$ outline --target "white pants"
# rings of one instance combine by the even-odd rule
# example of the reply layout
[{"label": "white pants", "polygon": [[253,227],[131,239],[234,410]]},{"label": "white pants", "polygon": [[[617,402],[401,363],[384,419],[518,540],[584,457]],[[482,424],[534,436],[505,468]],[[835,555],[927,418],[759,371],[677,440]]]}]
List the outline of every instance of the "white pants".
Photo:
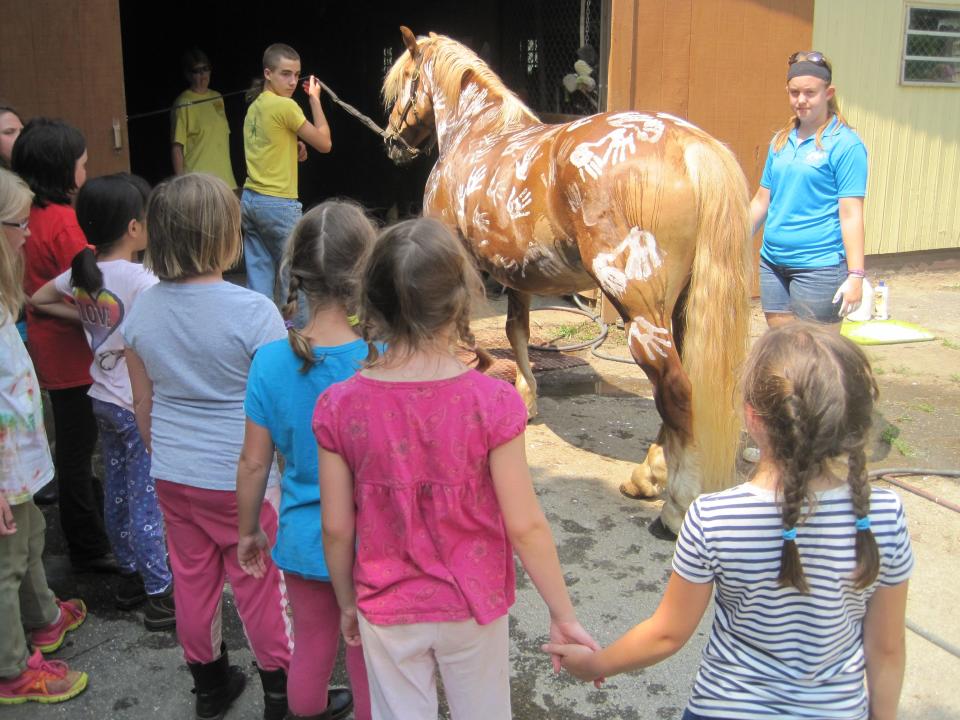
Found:
[{"label": "white pants", "polygon": [[370,624],[360,615],[359,623],[370,687],[373,720],[436,720],[438,713],[436,670],[439,669],[453,720],[509,720],[511,713],[509,677],[509,632],[507,614],[483,627],[471,619],[466,621],[387,626]]}]

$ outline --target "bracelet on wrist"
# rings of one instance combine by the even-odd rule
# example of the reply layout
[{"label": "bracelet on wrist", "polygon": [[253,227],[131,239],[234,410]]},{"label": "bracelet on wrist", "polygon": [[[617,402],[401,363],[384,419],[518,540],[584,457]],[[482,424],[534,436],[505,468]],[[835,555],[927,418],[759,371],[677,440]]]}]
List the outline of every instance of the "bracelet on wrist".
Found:
[{"label": "bracelet on wrist", "polygon": [[853,270],[848,270],[848,276],[853,276],[861,278],[865,278],[865,270],[860,270],[855,269]]}]

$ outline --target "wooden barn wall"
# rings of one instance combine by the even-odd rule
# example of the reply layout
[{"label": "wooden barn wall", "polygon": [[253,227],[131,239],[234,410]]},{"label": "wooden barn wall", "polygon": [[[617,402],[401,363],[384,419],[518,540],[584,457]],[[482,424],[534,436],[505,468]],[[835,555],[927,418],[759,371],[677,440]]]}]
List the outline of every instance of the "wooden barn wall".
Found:
[{"label": "wooden barn wall", "polygon": [[[88,147],[88,174],[92,176],[130,169],[127,149],[122,57],[118,0],[3,0],[2,20],[0,24],[0,101],[14,106],[25,122],[36,115],[60,118],[78,127],[85,135]],[[114,149],[113,121],[119,120],[122,144],[119,150]]]},{"label": "wooden barn wall", "polygon": [[[834,67],[834,79],[842,112],[861,137],[868,149],[869,171],[866,203],[866,248],[869,255],[960,247],[960,85],[914,86],[900,84],[900,77],[907,3],[902,0],[847,0],[843,2],[817,2],[814,26],[814,45],[830,58]],[[960,12],[960,2],[940,2],[925,5]]]},{"label": "wooden barn wall", "polygon": [[772,134],[790,115],[785,88],[787,58],[793,50],[810,48],[813,26],[814,0],[611,0],[611,29],[607,106],[609,110],[631,109],[668,112],[687,119],[729,145],[740,161],[753,194],[757,188]]}]

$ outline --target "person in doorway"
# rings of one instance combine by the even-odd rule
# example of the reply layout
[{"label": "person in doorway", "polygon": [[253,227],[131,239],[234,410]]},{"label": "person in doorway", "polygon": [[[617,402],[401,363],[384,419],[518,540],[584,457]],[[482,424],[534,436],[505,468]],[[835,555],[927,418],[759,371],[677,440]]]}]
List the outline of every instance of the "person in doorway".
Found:
[{"label": "person in doorway", "polygon": [[760,300],[769,326],[773,327],[798,318],[834,325],[838,331],[843,317],[860,307],[864,274],[864,200],[867,182],[867,149],[840,112],[832,80],[832,66],[822,52],[795,52],[789,59],[786,88],[793,115],[772,139],[759,187],[751,203],[751,220],[754,233],[764,224],[763,242],[760,253]]},{"label": "person in doorway", "polygon": [[[306,143],[322,154],[329,152],[332,146],[330,130],[321,106],[319,81],[312,75],[303,85],[308,95],[312,118],[310,123],[292,96],[299,81],[301,69],[300,57],[294,49],[284,44],[272,44],[263,53],[263,78],[256,81],[248,94],[250,102],[243,128],[247,176],[242,197],[242,224],[248,287],[274,300],[279,264],[288,237],[301,216],[302,207],[298,199],[298,162],[307,158]],[[279,296],[284,303],[287,296],[287,280],[281,277]]]},{"label": "person in doorway", "polygon": [[[93,357],[76,313],[65,307],[56,315],[41,313],[29,305],[27,311],[28,348],[36,368],[40,386],[49,392],[54,417],[56,474],[59,498],[59,516],[73,568],[79,571],[116,572],[118,567],[112,554],[103,519],[103,492],[100,480],[92,473],[92,458],[97,439],[97,426],[88,392],[92,383],[89,370]],[[31,233],[24,247],[26,262],[24,289],[31,296],[43,285],[67,270],[76,254],[87,247],[86,237],[79,226],[72,202],[85,181],[87,156],[85,139],[78,129],[58,120],[35,118],[26,125],[14,146],[12,156],[13,170],[25,180],[35,195],[29,219]]]},{"label": "person in doorway", "polygon": [[237,190],[237,185],[230,158],[229,145],[229,128],[223,99],[220,93],[209,88],[212,69],[209,57],[201,50],[195,48],[184,52],[181,62],[183,72],[189,86],[174,102],[172,137],[172,162],[175,174],[179,175],[188,172],[206,172],[222,179],[230,189]]},{"label": "person in doorway", "polygon": [[0,104],[0,168],[10,169],[11,165],[11,161],[12,149],[15,142],[23,128],[23,124],[18,114],[12,107]]},{"label": "person in doorway", "polygon": [[871,487],[864,454],[878,388],[863,350],[823,325],[797,321],[771,330],[756,342],[746,362],[743,381],[743,403],[746,427],[760,448],[760,461],[750,481],[725,491],[700,496],[690,506],[680,531],[667,588],[655,613],[599,653],[582,646],[547,644],[543,650],[561,657],[563,667],[580,679],[589,681],[656,664],[677,652],[692,637],[714,595],[717,612],[683,719],[725,718],[799,720],[810,717],[858,720],[895,718],[905,664],[905,612],[909,580],[914,562],[903,506],[890,489]]}]

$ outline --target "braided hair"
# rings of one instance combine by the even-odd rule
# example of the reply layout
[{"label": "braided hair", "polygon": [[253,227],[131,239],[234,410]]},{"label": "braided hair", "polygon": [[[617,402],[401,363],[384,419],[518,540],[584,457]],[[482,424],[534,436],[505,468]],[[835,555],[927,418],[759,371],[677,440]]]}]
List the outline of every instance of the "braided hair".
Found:
[{"label": "braided hair", "polygon": [[303,361],[300,372],[307,372],[316,362],[311,342],[291,323],[297,312],[300,296],[305,297],[311,312],[332,305],[339,305],[349,315],[356,312],[360,270],[376,235],[376,229],[362,208],[355,203],[345,200],[329,200],[308,211],[296,225],[285,248],[281,271],[289,274],[289,293],[282,311],[287,323],[289,341],[293,350]]},{"label": "braided hair", "polygon": [[755,345],[748,358],[743,378],[744,402],[752,408],[764,427],[773,461],[778,468],[784,538],[778,580],[781,586],[791,586],[803,593],[810,592],[795,538],[795,528],[804,521],[803,507],[813,508],[814,496],[810,489],[811,482],[827,473],[830,462],[841,457],[847,458],[847,478],[855,514],[858,520],[855,544],[856,568],[852,579],[859,590],[873,584],[879,571],[879,554],[875,538],[869,528],[870,487],[866,471],[865,443],[878,390],[866,356],[855,344],[830,330],[810,323],[795,322],[766,333]]}]

